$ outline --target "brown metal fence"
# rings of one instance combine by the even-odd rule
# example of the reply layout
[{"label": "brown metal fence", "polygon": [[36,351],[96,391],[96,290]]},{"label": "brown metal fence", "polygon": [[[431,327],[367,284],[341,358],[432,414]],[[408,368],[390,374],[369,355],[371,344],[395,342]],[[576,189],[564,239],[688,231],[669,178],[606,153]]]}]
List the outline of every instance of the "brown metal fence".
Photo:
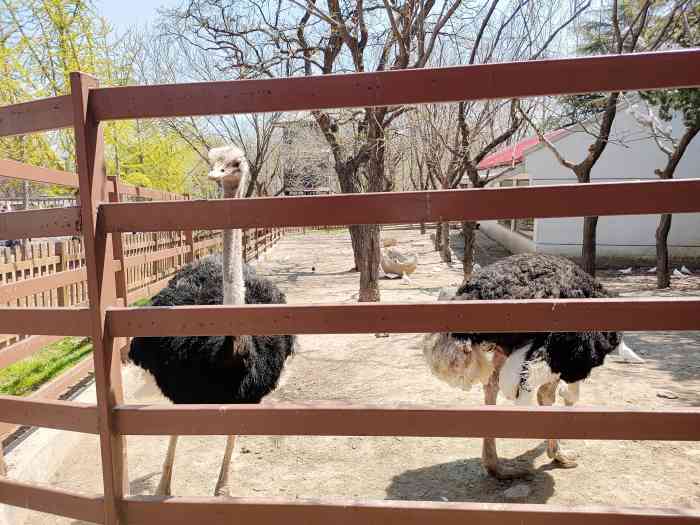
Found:
[{"label": "brown metal fence", "polygon": [[210,201],[108,203],[111,183],[104,177],[101,123],[107,120],[441,102],[611,91],[700,86],[700,49],[660,53],[300,78],[154,86],[99,88],[96,79],[81,73],[71,74],[71,95],[0,109],[0,136],[74,126],[82,201],[80,208],[9,213],[0,220],[2,229],[25,234],[61,235],[81,232],[85,237],[89,308],[6,308],[1,315],[0,332],[11,328],[43,335],[86,335],[94,339],[97,405],[0,398],[0,416],[4,421],[99,434],[105,495],[93,496],[6,480],[0,481],[0,502],[105,524],[278,523],[342,523],[461,524],[470,521],[489,524],[630,523],[699,523],[700,514],[695,510],[502,504],[424,502],[134,497],[128,495],[124,434],[371,435],[672,440],[700,440],[700,410],[696,408],[660,411],[544,407],[404,408],[391,409],[351,406],[195,406],[157,407],[124,405],[116,338],[137,335],[161,335],[471,331],[700,330],[700,300],[684,298],[462,302],[423,304],[204,306],[132,310],[118,303],[119,282],[111,272],[121,233],[227,228],[410,223],[450,220],[700,212],[700,180],[664,181],[568,186]]}]

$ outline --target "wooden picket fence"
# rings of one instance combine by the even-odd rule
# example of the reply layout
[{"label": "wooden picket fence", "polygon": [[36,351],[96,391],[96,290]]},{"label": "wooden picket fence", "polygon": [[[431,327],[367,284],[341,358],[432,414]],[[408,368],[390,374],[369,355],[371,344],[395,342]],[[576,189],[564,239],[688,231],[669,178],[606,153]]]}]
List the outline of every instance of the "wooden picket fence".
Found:
[{"label": "wooden picket fence", "polygon": [[[167,308],[128,308],[122,237],[127,232],[171,232],[234,228],[313,227],[326,224],[407,224],[450,221],[700,212],[700,179],[372,194],[196,201],[124,202],[117,198],[119,183],[104,176],[102,123],[112,120],[395,105],[700,86],[700,49],[666,52],[311,77],[104,88],[90,75],[71,73],[71,94],[0,109],[0,136],[71,127],[75,133],[81,207],[8,213],[0,218],[0,237],[84,235],[89,305],[85,307],[6,307],[0,317],[0,332],[19,332],[45,336],[91,336],[97,400],[94,404],[0,397],[0,420],[99,435],[104,493],[95,495],[0,478],[0,503],[106,525],[165,523],[172,525],[203,523],[309,524],[358,523],[455,525],[464,523],[553,525],[688,524],[700,522],[698,509],[586,506],[437,502],[224,498],[138,497],[129,494],[125,435],[277,435],[479,437],[700,441],[700,409],[696,407],[663,410],[493,406],[479,407],[375,407],[344,405],[200,405],[154,406],[124,404],[118,354],[121,338],[136,336],[169,336],[461,331],[526,332],[609,330],[700,330],[700,299],[687,297],[396,303],[186,306]],[[62,173],[35,168],[33,175],[54,181],[68,177]]]},{"label": "wooden picket fence", "polygon": [[[0,248],[0,305],[7,307],[42,308],[84,306],[88,304],[88,288],[85,251],[82,238],[46,241]],[[190,262],[221,251],[222,237],[219,231],[178,232],[127,233],[122,236],[126,274],[128,304],[154,295],[165,286],[177,270]],[[0,369],[28,357],[62,338],[57,335],[0,334]],[[57,399],[74,385],[82,382],[93,369],[92,359],[87,358],[74,367],[53,378],[30,395],[31,399]],[[246,261],[254,260],[269,249],[281,238],[282,230],[274,228],[244,230],[244,256]],[[17,430],[20,426],[0,422],[0,442]]]}]

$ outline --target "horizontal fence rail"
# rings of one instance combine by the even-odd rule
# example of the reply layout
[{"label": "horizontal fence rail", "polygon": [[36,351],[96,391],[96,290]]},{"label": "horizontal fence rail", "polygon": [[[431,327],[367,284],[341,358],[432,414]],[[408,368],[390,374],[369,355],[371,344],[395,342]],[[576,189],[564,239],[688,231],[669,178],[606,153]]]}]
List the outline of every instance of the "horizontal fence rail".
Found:
[{"label": "horizontal fence rail", "polygon": [[199,229],[245,228],[256,226],[307,226],[367,224],[403,224],[455,220],[487,220],[505,217],[516,218],[578,217],[585,216],[700,212],[700,179],[685,180],[580,184],[510,188],[489,188],[414,192],[334,195],[328,196],[287,197],[201,201],[102,204],[100,208],[106,231],[112,232]]},{"label": "horizontal fence rail", "polygon": [[9,212],[0,214],[0,239],[12,239],[23,238],[68,236],[79,235],[81,230],[80,212],[78,207],[70,207],[66,208],[54,208]]},{"label": "horizontal fence rail", "polygon": [[33,425],[51,428],[94,434],[98,433],[96,405],[90,404],[62,401],[41,401],[2,395],[0,399],[0,412],[3,421],[10,423],[20,423],[24,425]]},{"label": "horizontal fence rail", "polygon": [[465,408],[348,406],[335,403],[328,406],[317,404],[313,406],[279,404],[263,405],[179,405],[171,407],[152,405],[125,405],[114,408],[117,432],[127,435],[292,435],[356,436],[468,437],[590,439],[692,440],[700,440],[700,409],[681,409],[658,412],[646,410],[622,410],[598,408],[529,407],[487,406]]},{"label": "horizontal fence rail", "polygon": [[100,524],[104,523],[104,499],[100,496],[88,496],[57,488],[41,486],[17,481],[5,481],[0,478],[0,503],[36,511],[54,514],[87,522]]},{"label": "horizontal fence rail", "polygon": [[73,126],[73,108],[70,95],[63,95],[4,107],[0,107],[0,137],[30,133],[64,128]]},{"label": "horizontal fence rail", "polygon": [[124,119],[288,111],[349,107],[383,106],[585,93],[622,90],[645,90],[675,87],[690,87],[700,85],[700,50],[684,50],[658,53],[648,53],[437,68],[277,79],[245,80],[183,84],[100,88],[93,90],[90,99],[94,117],[100,121]]},{"label": "horizontal fence rail", "polygon": [[324,305],[318,304],[303,305],[195,306],[130,308],[110,308],[107,312],[107,324],[113,336],[162,336],[265,335],[394,332],[402,333],[457,332],[570,332],[592,330],[700,330],[700,298],[636,298],[631,299],[576,299],[477,301],[450,301],[412,304],[402,303],[367,303]]},{"label": "horizontal fence rail", "polygon": [[90,336],[90,308],[0,308],[0,333],[18,333],[40,335],[85,336]]},{"label": "horizontal fence rail", "polygon": [[77,174],[58,170],[44,168],[6,159],[0,159],[0,176],[4,177],[27,180],[44,183],[64,186],[74,188],[79,187]]},{"label": "horizontal fence rail", "polygon": [[155,523],[167,523],[171,525],[190,525],[194,523],[254,523],[258,525],[277,525],[281,522],[308,525],[354,525],[360,523],[390,525],[461,525],[469,524],[490,525],[673,525],[697,525],[700,513],[694,509],[630,508],[597,506],[583,507],[531,504],[450,503],[435,502],[369,501],[343,499],[325,500],[298,500],[275,498],[176,498],[131,497],[124,502],[125,517],[130,525],[149,525]]}]

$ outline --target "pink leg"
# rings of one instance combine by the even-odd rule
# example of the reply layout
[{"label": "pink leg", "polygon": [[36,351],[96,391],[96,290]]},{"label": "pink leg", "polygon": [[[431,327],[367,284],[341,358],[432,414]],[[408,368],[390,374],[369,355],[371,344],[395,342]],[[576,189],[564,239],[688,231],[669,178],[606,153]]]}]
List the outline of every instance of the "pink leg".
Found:
[{"label": "pink leg", "polygon": [[[515,479],[525,477],[531,474],[530,469],[519,467],[511,467],[505,465],[499,461],[496,446],[495,438],[489,437],[483,439],[482,458],[482,465],[485,471],[490,475],[500,480]],[[488,384],[484,386],[485,402],[486,405],[496,405],[497,397],[499,388],[498,383],[500,369],[506,359],[501,354],[495,353],[493,362],[494,366],[494,370],[489,380]]]}]

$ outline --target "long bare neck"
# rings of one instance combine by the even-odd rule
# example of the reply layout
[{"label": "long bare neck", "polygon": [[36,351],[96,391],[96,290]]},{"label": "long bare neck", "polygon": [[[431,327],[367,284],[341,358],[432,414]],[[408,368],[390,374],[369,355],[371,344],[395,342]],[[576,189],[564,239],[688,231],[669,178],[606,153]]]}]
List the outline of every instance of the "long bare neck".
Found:
[{"label": "long bare neck", "polygon": [[[243,274],[242,231],[239,229],[228,229],[223,231],[223,304],[228,305],[241,305],[245,304],[245,284]],[[224,198],[237,198],[236,194],[224,186]]]}]

